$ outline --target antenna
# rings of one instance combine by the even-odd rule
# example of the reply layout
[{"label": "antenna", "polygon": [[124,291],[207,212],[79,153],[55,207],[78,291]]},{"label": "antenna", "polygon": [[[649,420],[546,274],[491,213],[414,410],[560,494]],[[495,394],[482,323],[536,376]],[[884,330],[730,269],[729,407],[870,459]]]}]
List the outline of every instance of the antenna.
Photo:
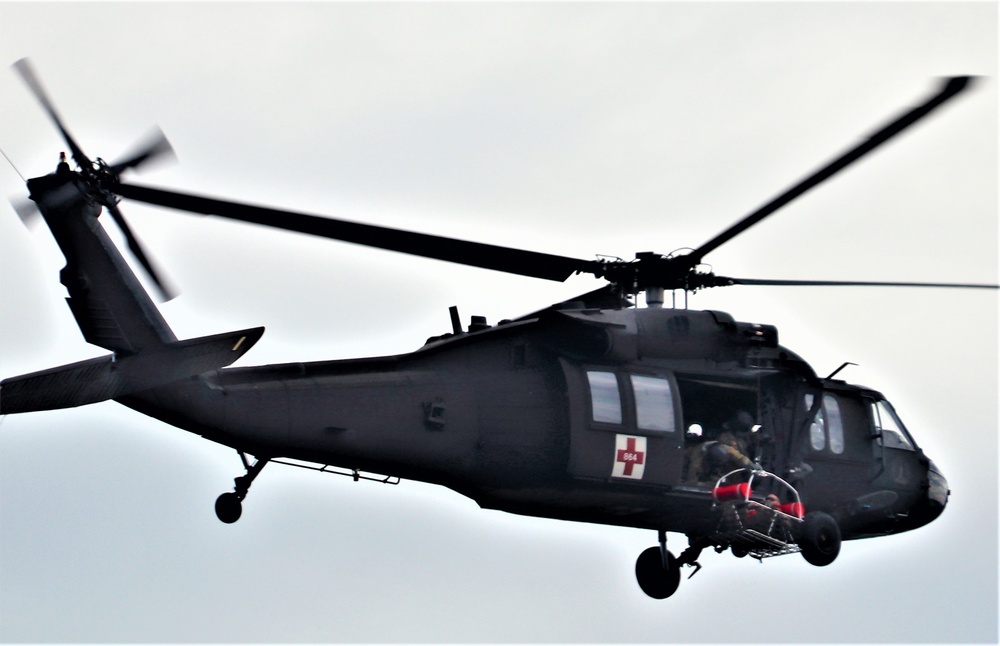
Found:
[{"label": "antenna", "polygon": [[26,182],[26,180],[22,173],[18,169],[11,159],[1,147],[0,149],[0,153],[17,174],[22,182]]},{"label": "antenna", "polygon": [[826,379],[831,379],[842,370],[849,365],[853,366],[857,366],[858,364],[851,362],[845,362],[839,366],[839,367],[826,377]]}]

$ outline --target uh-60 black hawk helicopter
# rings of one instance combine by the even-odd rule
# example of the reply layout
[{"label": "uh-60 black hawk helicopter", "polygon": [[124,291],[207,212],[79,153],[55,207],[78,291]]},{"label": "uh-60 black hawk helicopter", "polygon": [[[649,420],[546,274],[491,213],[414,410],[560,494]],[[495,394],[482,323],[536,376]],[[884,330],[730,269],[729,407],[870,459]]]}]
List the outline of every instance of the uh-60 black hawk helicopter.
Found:
[{"label": "uh-60 black hawk helicopter", "polygon": [[[63,135],[77,170],[63,156],[55,173],[28,180],[29,193],[67,259],[59,277],[69,293],[68,304],[86,340],[112,354],[0,382],[0,414],[72,407],[110,400],[237,450],[246,470],[214,506],[220,521],[236,522],[252,481],[270,461],[367,478],[378,474],[444,485],[488,508],[532,516],[650,529],[658,533],[659,543],[640,554],[635,567],[639,587],[651,597],[666,598],[678,588],[682,566],[700,567],[697,560],[705,548],[759,558],[798,552],[814,565],[829,565],[838,555],[842,541],[912,530],[937,518],[950,495],[945,478],[916,443],[880,392],[817,374],[799,355],[779,345],[776,327],[738,322],[723,312],[662,308],[664,291],[735,285],[913,285],[917,283],[769,280],[723,277],[700,269],[705,255],[884,143],[966,89],[969,77],[948,78],[933,96],[698,248],[678,256],[639,253],[634,260],[583,260],[254,206],[126,183],[119,176],[170,149],[163,136],[119,164],[89,159],[71,137],[26,60],[15,67]],[[170,297],[118,208],[120,198],[251,222],[431,258],[556,281],[584,272],[606,280],[606,287],[492,327],[476,316],[465,330],[452,307],[452,329],[407,355],[227,369],[262,337],[263,327],[179,341],[98,221],[106,208],[157,288]],[[666,532],[685,533],[690,545],[676,557],[666,548]],[[997,289],[997,285],[920,284],[929,286]],[[635,308],[626,299],[644,292],[647,308]]]}]

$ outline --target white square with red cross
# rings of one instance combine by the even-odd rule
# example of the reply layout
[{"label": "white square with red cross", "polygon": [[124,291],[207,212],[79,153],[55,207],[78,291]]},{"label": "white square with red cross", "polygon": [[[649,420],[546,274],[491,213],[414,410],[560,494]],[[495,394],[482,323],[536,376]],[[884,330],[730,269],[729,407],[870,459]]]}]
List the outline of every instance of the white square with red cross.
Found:
[{"label": "white square with red cross", "polygon": [[616,438],[616,443],[612,476],[618,478],[642,479],[647,458],[647,438],[642,436],[623,435],[619,434]]}]

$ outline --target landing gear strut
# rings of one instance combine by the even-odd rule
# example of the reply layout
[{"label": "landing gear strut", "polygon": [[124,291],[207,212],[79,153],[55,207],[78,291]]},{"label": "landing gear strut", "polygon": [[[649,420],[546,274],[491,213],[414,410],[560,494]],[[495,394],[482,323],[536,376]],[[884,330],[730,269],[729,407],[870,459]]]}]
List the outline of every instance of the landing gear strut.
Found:
[{"label": "landing gear strut", "polygon": [[235,523],[240,517],[242,513],[242,501],[247,495],[250,485],[268,462],[270,458],[258,458],[251,466],[243,450],[238,452],[246,470],[246,474],[234,479],[235,486],[233,492],[224,493],[217,498],[215,505],[215,512],[220,521],[227,524]]}]

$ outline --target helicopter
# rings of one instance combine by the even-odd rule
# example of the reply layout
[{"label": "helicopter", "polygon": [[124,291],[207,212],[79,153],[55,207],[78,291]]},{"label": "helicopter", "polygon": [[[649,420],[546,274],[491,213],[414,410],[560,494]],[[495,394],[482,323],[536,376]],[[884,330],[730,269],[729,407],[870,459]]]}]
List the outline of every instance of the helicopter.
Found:
[{"label": "helicopter", "polygon": [[[272,462],[388,482],[402,478],[446,486],[487,508],[531,516],[656,530],[658,543],[639,554],[634,573],[642,591],[653,598],[669,598],[679,587],[682,567],[698,570],[704,549],[761,559],[798,552],[817,567],[837,559],[841,542],[920,528],[941,515],[949,496],[946,478],[921,449],[881,392],[818,374],[798,355],[779,344],[775,326],[737,321],[724,312],[663,308],[665,291],[691,292],[729,285],[896,286],[996,289],[998,285],[779,280],[724,277],[703,269],[703,257],[906,130],[970,86],[970,77],[949,78],[933,95],[729,228],[688,253],[666,256],[644,251],[631,260],[583,260],[228,201],[123,182],[120,176],[171,150],[163,135],[124,160],[113,164],[87,157],[68,131],[29,64],[23,59],[14,66],[63,136],[76,170],[63,155],[54,173],[28,180],[30,195],[67,259],[59,278],[69,293],[68,303],[86,341],[112,354],[0,381],[0,415],[66,408],[109,400],[236,450],[246,470],[214,504],[219,521],[237,523],[253,480]],[[262,327],[179,341],[98,219],[106,209],[164,300],[174,295],[121,214],[120,199],[248,222],[424,257],[553,281],[581,272],[606,281],[607,286],[538,311],[491,325],[478,316],[464,327],[456,308],[450,309],[452,328],[407,355],[231,368],[264,335]],[[676,557],[666,547],[666,532],[685,533],[689,546]],[[635,308],[628,299],[644,293],[647,308]]]}]

